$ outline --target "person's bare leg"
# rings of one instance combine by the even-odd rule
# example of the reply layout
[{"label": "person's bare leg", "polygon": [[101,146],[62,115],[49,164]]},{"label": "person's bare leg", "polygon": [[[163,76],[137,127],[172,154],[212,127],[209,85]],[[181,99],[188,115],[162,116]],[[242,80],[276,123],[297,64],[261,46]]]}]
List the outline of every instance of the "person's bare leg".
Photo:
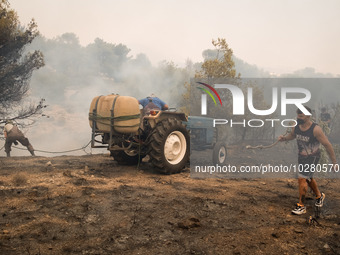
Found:
[{"label": "person's bare leg", "polygon": [[316,199],[320,198],[321,196],[321,192],[320,192],[318,187],[317,184],[316,180],[313,177],[308,183],[309,187],[311,188],[314,193],[316,197]]},{"label": "person's bare leg", "polygon": [[300,177],[298,178],[299,190],[299,204],[304,206],[305,204],[305,199],[308,187],[307,182],[305,178]]}]

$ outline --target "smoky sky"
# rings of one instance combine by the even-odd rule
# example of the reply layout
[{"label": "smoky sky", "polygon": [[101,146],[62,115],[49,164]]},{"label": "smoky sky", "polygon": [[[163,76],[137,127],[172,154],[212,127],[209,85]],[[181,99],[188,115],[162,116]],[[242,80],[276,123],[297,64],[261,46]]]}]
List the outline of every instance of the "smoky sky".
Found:
[{"label": "smoky sky", "polygon": [[212,39],[225,38],[236,56],[251,64],[255,64],[272,73],[284,74],[308,67],[314,67],[316,72],[329,73],[339,75],[340,66],[338,45],[340,44],[340,25],[339,17],[340,2],[336,0],[321,1],[317,0],[288,0],[284,1],[248,0],[231,1],[219,0],[206,1],[202,0],[189,0],[185,1],[173,0],[158,1],[154,0],[142,1],[137,0],[117,1],[97,0],[96,2],[80,0],[30,0],[10,0],[11,5],[18,13],[20,20],[24,24],[28,24],[29,20],[34,18],[38,25],[39,31],[46,37],[51,39],[69,31],[78,35],[83,46],[87,45],[98,37],[110,43],[120,42],[132,48],[132,54],[146,53],[154,65],[166,58],[182,67],[188,57],[194,62],[202,61],[201,50],[210,48]]}]

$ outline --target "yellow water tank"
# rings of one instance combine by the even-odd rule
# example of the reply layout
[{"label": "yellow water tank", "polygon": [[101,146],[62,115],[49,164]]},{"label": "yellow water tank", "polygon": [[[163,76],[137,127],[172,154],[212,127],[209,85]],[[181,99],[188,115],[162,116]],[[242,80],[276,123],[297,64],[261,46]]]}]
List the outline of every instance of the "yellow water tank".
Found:
[{"label": "yellow water tank", "polygon": [[113,95],[102,96],[98,96],[93,99],[90,106],[89,117],[90,125],[93,129],[93,123],[96,122],[95,131],[100,132],[109,133],[112,125],[113,131],[124,134],[133,133],[137,133],[140,123],[140,114],[139,103],[137,99],[133,97],[116,95],[112,94]]}]

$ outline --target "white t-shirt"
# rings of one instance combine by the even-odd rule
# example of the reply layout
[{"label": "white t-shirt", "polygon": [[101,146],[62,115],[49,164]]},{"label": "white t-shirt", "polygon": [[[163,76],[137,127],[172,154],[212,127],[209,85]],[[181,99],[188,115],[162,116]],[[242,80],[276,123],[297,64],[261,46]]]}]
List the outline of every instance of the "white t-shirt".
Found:
[{"label": "white t-shirt", "polygon": [[4,126],[4,131],[8,132],[7,133],[11,131],[14,125],[9,123]]}]

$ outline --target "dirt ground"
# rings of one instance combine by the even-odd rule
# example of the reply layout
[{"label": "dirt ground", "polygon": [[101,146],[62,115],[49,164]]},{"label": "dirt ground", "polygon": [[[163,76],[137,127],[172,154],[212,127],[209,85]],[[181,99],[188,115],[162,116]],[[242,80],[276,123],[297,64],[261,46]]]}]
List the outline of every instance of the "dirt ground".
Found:
[{"label": "dirt ground", "polygon": [[[309,192],[307,203],[307,214],[300,216],[292,215],[291,210],[297,201],[297,183],[295,179],[223,179],[219,178],[207,179],[191,179],[189,167],[177,175],[161,175],[147,163],[142,163],[138,169],[134,166],[120,166],[107,154],[48,157],[0,157],[0,254],[203,254],[340,254],[340,179],[320,179],[318,183],[321,190],[326,193],[326,200],[318,223],[308,224],[308,217],[313,214],[314,196]],[[269,155],[264,152],[248,152],[242,158],[230,149],[230,158],[240,165]]]}]

